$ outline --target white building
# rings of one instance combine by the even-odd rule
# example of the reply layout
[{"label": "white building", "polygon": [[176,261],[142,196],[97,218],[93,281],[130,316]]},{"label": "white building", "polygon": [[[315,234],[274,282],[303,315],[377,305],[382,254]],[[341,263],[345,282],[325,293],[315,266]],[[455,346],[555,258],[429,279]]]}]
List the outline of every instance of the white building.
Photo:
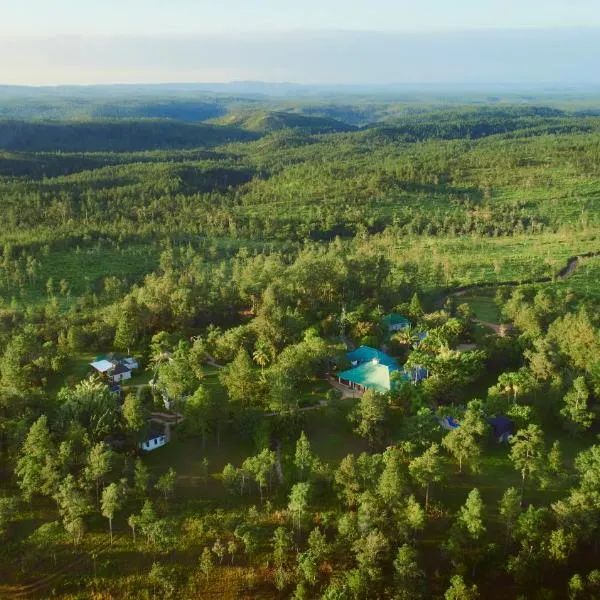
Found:
[{"label": "white building", "polygon": [[168,441],[168,437],[166,434],[165,428],[154,423],[151,423],[150,431],[148,435],[146,440],[140,444],[140,448],[145,451],[152,451],[157,449],[165,445]]},{"label": "white building", "polygon": [[103,359],[101,360],[89,363],[92,368],[102,375],[106,374],[114,369],[115,365],[111,362],[107,360]]},{"label": "white building", "polygon": [[134,370],[139,368],[139,363],[135,358],[131,357],[127,357],[121,361],[121,365],[122,364],[131,370]]},{"label": "white building", "polygon": [[131,369],[121,364],[117,364],[113,369],[113,370],[109,372],[109,377],[112,381],[116,382],[120,382],[126,380],[131,379],[132,376]]}]

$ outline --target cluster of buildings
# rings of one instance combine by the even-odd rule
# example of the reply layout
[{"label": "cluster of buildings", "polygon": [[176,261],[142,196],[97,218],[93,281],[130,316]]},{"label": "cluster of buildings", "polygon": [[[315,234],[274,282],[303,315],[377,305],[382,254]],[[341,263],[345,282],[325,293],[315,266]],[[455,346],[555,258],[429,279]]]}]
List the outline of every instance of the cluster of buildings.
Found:
[{"label": "cluster of buildings", "polygon": [[[109,388],[116,394],[120,394],[121,390],[120,384],[124,381],[131,379],[133,371],[140,368],[139,362],[134,358],[113,353],[107,355],[99,356],[92,362],[88,364],[94,372],[99,375]],[[163,446],[169,441],[170,435],[170,424],[157,417],[153,417],[148,420],[148,428],[143,440],[139,444],[140,449],[147,452],[155,450]]]},{"label": "cluster of buildings", "polygon": [[134,370],[139,368],[139,363],[135,358],[128,356],[122,356],[114,354],[98,357],[94,361],[89,363],[90,367],[105,380],[111,391],[117,393],[121,392],[120,383],[131,378]]},{"label": "cluster of buildings", "polygon": [[[384,352],[375,348],[363,345],[354,350],[347,353],[346,357],[353,367],[337,374],[338,383],[354,390],[361,392],[370,389],[382,393],[389,392],[402,380],[416,383],[427,377],[427,371],[423,368],[408,369],[399,365],[395,359]],[[389,335],[410,327],[410,323],[408,319],[392,312],[383,318],[383,325]],[[422,334],[420,340],[426,335]]]},{"label": "cluster of buildings", "polygon": [[361,392],[370,389],[382,393],[389,392],[402,380],[416,383],[427,377],[427,371],[423,368],[408,369],[404,367],[400,367],[395,359],[384,352],[368,346],[362,346],[350,352],[345,355],[352,365],[352,368],[341,372],[337,374],[338,382],[342,385]]}]

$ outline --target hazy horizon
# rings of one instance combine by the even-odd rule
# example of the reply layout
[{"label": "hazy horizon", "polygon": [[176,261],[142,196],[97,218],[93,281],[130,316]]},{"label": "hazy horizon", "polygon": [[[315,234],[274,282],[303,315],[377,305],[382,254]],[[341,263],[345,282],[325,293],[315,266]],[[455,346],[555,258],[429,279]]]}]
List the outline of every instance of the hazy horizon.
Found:
[{"label": "hazy horizon", "polygon": [[299,31],[262,34],[241,33],[201,35],[95,36],[1,37],[0,53],[7,58],[0,67],[0,85],[75,85],[137,83],[225,83],[238,81],[291,82],[298,84],[334,85],[449,84],[464,83],[475,84],[509,82],[515,84],[596,84],[600,82],[600,27],[489,29],[417,33],[373,31]]}]

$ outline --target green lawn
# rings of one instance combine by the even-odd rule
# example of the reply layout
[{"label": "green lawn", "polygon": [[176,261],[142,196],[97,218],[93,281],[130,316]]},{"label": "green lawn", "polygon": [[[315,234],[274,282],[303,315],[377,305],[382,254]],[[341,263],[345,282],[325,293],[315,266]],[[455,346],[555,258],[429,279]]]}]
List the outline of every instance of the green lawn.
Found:
[{"label": "green lawn", "polygon": [[132,378],[124,383],[124,387],[142,385],[148,384],[153,377],[153,371],[141,369],[133,372]]},{"label": "green lawn", "polygon": [[47,391],[51,395],[56,394],[63,386],[76,383],[84,379],[92,373],[89,363],[95,360],[97,353],[80,353],[69,360],[61,372],[54,374],[48,381]]},{"label": "green lawn", "polygon": [[493,297],[488,295],[476,294],[472,295],[466,295],[458,297],[456,299],[457,304],[467,303],[473,311],[476,319],[492,323],[503,323],[505,320],[502,316],[501,312]]}]

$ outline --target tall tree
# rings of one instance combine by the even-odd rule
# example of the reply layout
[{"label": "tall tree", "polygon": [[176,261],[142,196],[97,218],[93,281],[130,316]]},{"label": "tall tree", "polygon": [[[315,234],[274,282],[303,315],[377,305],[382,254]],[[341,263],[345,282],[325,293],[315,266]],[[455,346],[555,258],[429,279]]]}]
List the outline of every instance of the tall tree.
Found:
[{"label": "tall tree", "polygon": [[294,459],[294,464],[298,470],[302,480],[309,477],[318,465],[318,459],[311,450],[311,445],[303,430],[296,444]]},{"label": "tall tree", "polygon": [[545,445],[542,430],[536,424],[531,424],[525,429],[519,430],[511,440],[512,447],[510,453],[510,458],[514,466],[521,473],[521,501],[523,498],[526,480],[536,478],[542,482],[544,481],[545,471]]},{"label": "tall tree", "polygon": [[412,460],[409,464],[409,471],[412,478],[420,485],[425,488],[425,511],[427,512],[428,508],[430,485],[443,480],[443,465],[442,460],[439,454],[439,445],[433,442],[430,447],[420,456]]},{"label": "tall tree", "polygon": [[128,352],[138,344],[142,331],[142,311],[136,299],[132,296],[128,296],[121,305],[118,316],[115,335],[114,344],[117,349]]},{"label": "tall tree", "polygon": [[399,600],[417,600],[423,597],[423,590],[425,579],[425,572],[419,567],[418,554],[414,547],[408,544],[404,544],[398,548],[394,564],[394,579],[396,586],[396,593],[395,597]]},{"label": "tall tree", "polygon": [[574,380],[572,388],[566,393],[563,399],[564,404],[559,413],[566,419],[566,426],[572,435],[575,435],[590,428],[594,419],[594,413],[589,410],[589,398],[590,394],[584,377],[579,377]]},{"label": "tall tree", "polygon": [[58,414],[58,420],[65,428],[74,423],[79,423],[87,432],[92,441],[99,442],[119,429],[122,422],[122,415],[120,403],[118,399],[103,382],[91,378],[78,383],[75,388],[65,387],[59,391],[58,396],[60,407]]},{"label": "tall tree", "polygon": [[280,526],[275,531],[272,539],[274,563],[276,567],[280,567],[284,565],[288,562],[294,545],[292,536],[290,534],[287,528]]},{"label": "tall tree", "polygon": [[519,492],[516,488],[512,487],[505,491],[499,503],[499,512],[506,529],[506,536],[507,544],[513,534],[513,531],[521,511],[521,500]]},{"label": "tall tree", "polygon": [[205,386],[199,386],[196,390],[187,400],[185,404],[184,411],[186,422],[186,428],[195,433],[199,431],[202,441],[202,447],[205,448],[206,444],[206,438],[212,426],[212,423],[215,413],[214,399]]},{"label": "tall tree", "polygon": [[89,454],[84,474],[87,481],[95,486],[96,494],[96,503],[99,504],[100,500],[100,485],[106,475],[108,475],[111,469],[113,460],[113,452],[109,446],[104,442],[99,442],[92,447]]},{"label": "tall tree", "polygon": [[406,489],[406,478],[404,474],[405,469],[400,451],[396,448],[391,447],[384,454],[384,468],[378,482],[377,489],[379,495],[388,507],[395,507],[400,501]]},{"label": "tall tree", "polygon": [[148,416],[144,408],[141,398],[136,394],[131,393],[126,395],[122,409],[123,416],[126,428],[135,439],[137,441],[146,424]]},{"label": "tall tree", "polygon": [[409,315],[414,319],[420,319],[424,315],[424,311],[421,302],[417,293],[415,292],[412,297],[409,306]]},{"label": "tall tree", "polygon": [[383,442],[388,409],[387,400],[385,396],[372,390],[367,390],[361,397],[357,406],[350,416],[351,420],[356,424],[355,430],[360,436],[366,438],[372,447]]},{"label": "tall tree", "polygon": [[105,488],[104,489],[102,494],[101,509],[102,515],[107,518],[109,522],[109,526],[111,546],[113,542],[113,533],[112,522],[115,514],[122,506],[122,490],[119,485],[115,483],[112,483]]},{"label": "tall tree", "polygon": [[263,491],[268,485],[277,460],[275,452],[266,448],[258,454],[245,460],[242,466],[242,469],[252,474],[259,488],[261,503],[263,499]]},{"label": "tall tree", "polygon": [[480,597],[477,586],[475,584],[470,587],[466,584],[461,575],[454,575],[450,581],[450,586],[446,591],[444,597],[445,600],[478,600]]},{"label": "tall tree", "polygon": [[66,530],[71,536],[76,545],[80,542],[85,530],[83,517],[89,513],[90,508],[85,496],[77,484],[72,475],[67,475],[59,487],[57,492],[54,497],[58,505],[59,512]]},{"label": "tall tree", "polygon": [[342,459],[338,468],[334,473],[334,481],[339,495],[349,507],[355,507],[360,490],[360,486],[358,477],[357,462],[354,454],[350,454]]},{"label": "tall tree", "polygon": [[442,441],[442,445],[451,453],[458,462],[459,468],[459,473],[462,473],[463,463],[467,463],[473,472],[477,472],[479,465],[479,459],[481,455],[481,441],[487,429],[487,425],[483,415],[479,402],[471,402],[464,414],[458,426],[446,434]]},{"label": "tall tree", "polygon": [[233,362],[220,371],[219,378],[222,384],[226,387],[229,397],[233,402],[242,406],[249,406],[255,404],[260,401],[260,392],[261,388],[260,379],[260,373],[252,366],[252,362],[246,350],[240,349]]},{"label": "tall tree", "polygon": [[189,346],[184,342],[180,342],[169,360],[161,364],[158,369],[158,380],[157,385],[158,389],[162,391],[169,403],[174,403],[176,408],[193,393],[196,389],[199,383],[195,376],[188,359],[189,355]]},{"label": "tall tree", "polygon": [[374,529],[355,542],[353,548],[360,571],[366,575],[371,585],[379,580],[382,575],[381,570],[381,566],[389,550],[389,542],[381,531]]},{"label": "tall tree", "polygon": [[135,462],[134,469],[134,488],[135,492],[139,498],[144,498],[148,492],[150,481],[150,474],[148,469],[141,459],[138,457]]},{"label": "tall tree", "polygon": [[300,532],[301,530],[303,521],[305,520],[308,513],[309,499],[311,491],[311,487],[310,483],[305,482],[295,483],[290,492],[288,507],[293,522],[297,527]]},{"label": "tall tree", "polygon": [[167,471],[167,472],[161,475],[155,485],[155,487],[159,492],[163,494],[165,502],[169,496],[173,494],[176,480],[176,472],[171,466]]},{"label": "tall tree", "polygon": [[486,528],[483,522],[483,505],[479,491],[475,488],[469,494],[464,505],[460,508],[455,521],[450,530],[450,534],[444,545],[445,549],[452,555],[452,561],[455,566],[470,565],[474,573],[477,565],[482,557],[482,550],[481,541]]},{"label": "tall tree", "polygon": [[44,466],[46,462],[46,457],[53,455],[54,450],[48,426],[48,418],[43,414],[30,428],[21,448],[15,471],[19,485],[26,500],[30,500],[34,494],[41,492],[45,482]]}]

